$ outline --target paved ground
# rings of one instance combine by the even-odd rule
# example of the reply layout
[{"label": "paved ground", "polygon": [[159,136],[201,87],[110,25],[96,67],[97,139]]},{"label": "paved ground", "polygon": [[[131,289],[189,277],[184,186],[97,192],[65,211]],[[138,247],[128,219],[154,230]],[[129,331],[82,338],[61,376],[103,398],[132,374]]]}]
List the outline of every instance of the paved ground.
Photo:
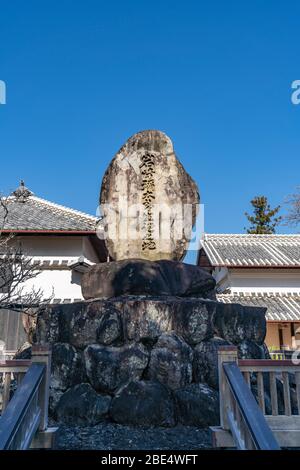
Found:
[{"label": "paved ground", "polygon": [[65,426],[60,426],[57,438],[57,448],[69,450],[93,449],[102,450],[192,450],[210,448],[211,446],[209,430],[192,427],[186,427],[178,426],[174,428],[136,428],[108,423],[104,423],[93,427]]}]

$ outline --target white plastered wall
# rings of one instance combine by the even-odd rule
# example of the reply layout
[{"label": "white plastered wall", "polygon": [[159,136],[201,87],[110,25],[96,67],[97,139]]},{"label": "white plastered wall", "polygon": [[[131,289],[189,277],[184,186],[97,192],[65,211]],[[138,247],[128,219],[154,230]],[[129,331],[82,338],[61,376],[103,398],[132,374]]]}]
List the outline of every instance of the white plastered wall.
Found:
[{"label": "white plastered wall", "polygon": [[[33,288],[36,290],[42,289],[45,298],[61,299],[73,301],[83,298],[81,292],[81,274],[68,268],[66,263],[78,260],[81,256],[93,263],[98,262],[98,257],[88,237],[89,236],[40,236],[24,236],[17,239],[20,244],[24,253],[35,261],[45,261],[50,262],[49,268],[44,266],[36,278],[30,280],[25,283],[25,289],[29,291]],[[59,261],[58,267],[52,263]]]},{"label": "white plastered wall", "polygon": [[213,273],[220,291],[221,293],[225,288],[229,287],[232,292],[279,292],[286,293],[291,292],[300,294],[300,269],[289,269],[279,268],[281,269],[263,268],[257,269],[253,268],[249,269],[245,268],[241,269],[235,268],[216,268]]}]

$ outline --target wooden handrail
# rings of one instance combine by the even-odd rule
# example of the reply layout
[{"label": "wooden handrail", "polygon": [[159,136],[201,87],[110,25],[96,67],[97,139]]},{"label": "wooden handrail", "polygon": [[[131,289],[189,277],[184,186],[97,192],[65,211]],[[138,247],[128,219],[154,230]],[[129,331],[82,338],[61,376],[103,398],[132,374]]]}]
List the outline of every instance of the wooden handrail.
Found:
[{"label": "wooden handrail", "polygon": [[290,367],[295,368],[295,370],[300,370],[300,363],[299,365],[295,364],[292,360],[280,360],[264,359],[260,360],[254,359],[256,360],[250,359],[239,359],[238,362],[239,367],[250,367],[254,368],[263,366],[264,367],[276,368],[277,367],[283,368]]},{"label": "wooden handrail", "polygon": [[[25,376],[1,417],[0,424],[0,450],[10,449],[8,448],[21,449],[28,448],[38,428],[40,419],[41,411],[37,404],[38,394],[38,390],[46,371],[46,366],[42,364],[32,364],[28,370]],[[19,431],[24,434],[20,439],[18,435]],[[32,412],[28,415],[29,410]],[[26,426],[22,425],[23,422]],[[33,410],[30,410],[32,406]],[[25,422],[27,417],[27,422]]]},{"label": "wooden handrail", "polygon": [[[255,430],[256,423],[250,420],[254,413],[245,413],[248,401],[252,402],[251,409],[255,401],[255,408],[260,410],[260,415],[268,426],[279,446],[284,447],[300,447],[300,367],[297,361],[285,360],[260,360],[248,359],[242,360],[238,359],[238,351],[234,345],[221,346],[218,350],[219,393],[220,399],[220,426],[211,427],[213,442],[214,447],[237,447],[245,449],[256,448],[257,444],[250,431],[253,424]],[[244,399],[240,399],[236,392],[237,388],[228,382],[232,377],[233,369],[241,384],[241,395]]]},{"label": "wooden handrail", "polygon": [[[3,387],[2,402],[2,415],[0,419],[0,449],[28,449],[29,447],[36,448],[52,448],[55,444],[55,434],[58,428],[48,428],[48,414],[49,394],[51,363],[51,351],[48,345],[32,345],[32,360],[26,360],[21,359],[3,360],[0,363],[0,374],[2,374]],[[11,400],[12,388],[12,379],[17,387]]]},{"label": "wooden handrail", "polygon": [[263,450],[280,450],[279,446],[272,433],[254,397],[246,383],[242,375],[236,362],[229,362],[227,363],[223,363],[223,368],[231,391],[235,399],[237,405],[256,449]]},{"label": "wooden handrail", "polygon": [[0,368],[4,368],[15,367],[21,366],[29,368],[32,362],[31,360],[26,359],[7,359],[9,360],[0,361]]}]

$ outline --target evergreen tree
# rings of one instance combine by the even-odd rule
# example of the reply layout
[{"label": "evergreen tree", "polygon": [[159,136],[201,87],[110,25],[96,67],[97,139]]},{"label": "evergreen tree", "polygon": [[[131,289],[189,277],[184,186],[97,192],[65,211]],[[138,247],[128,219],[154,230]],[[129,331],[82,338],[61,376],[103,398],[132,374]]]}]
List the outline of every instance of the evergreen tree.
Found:
[{"label": "evergreen tree", "polygon": [[252,234],[274,234],[276,226],[279,224],[282,219],[281,215],[280,217],[275,217],[280,210],[280,206],[278,206],[272,210],[268,202],[267,197],[263,196],[257,196],[250,201],[253,207],[253,215],[251,215],[246,212],[245,214],[247,218],[251,225],[247,230],[247,233]]}]

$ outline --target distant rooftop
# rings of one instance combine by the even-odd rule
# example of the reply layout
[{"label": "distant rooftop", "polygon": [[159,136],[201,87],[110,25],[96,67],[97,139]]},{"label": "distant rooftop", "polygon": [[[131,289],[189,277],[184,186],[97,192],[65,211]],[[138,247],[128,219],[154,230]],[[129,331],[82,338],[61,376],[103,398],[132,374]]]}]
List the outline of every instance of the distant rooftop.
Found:
[{"label": "distant rooftop", "polygon": [[218,294],[217,297],[218,301],[225,303],[236,303],[248,306],[257,307],[267,307],[266,319],[269,321],[300,321],[300,295],[296,293],[276,293],[238,292],[240,293]]},{"label": "distant rooftop", "polygon": [[9,197],[0,199],[0,230],[9,232],[84,232],[95,233],[96,225],[99,220],[98,218],[87,214],[46,200],[38,197],[26,187],[22,180],[20,185]]},{"label": "distant rooftop", "polygon": [[201,246],[211,266],[244,267],[300,267],[300,235],[276,235],[234,234],[205,234],[204,238],[201,242]]}]

